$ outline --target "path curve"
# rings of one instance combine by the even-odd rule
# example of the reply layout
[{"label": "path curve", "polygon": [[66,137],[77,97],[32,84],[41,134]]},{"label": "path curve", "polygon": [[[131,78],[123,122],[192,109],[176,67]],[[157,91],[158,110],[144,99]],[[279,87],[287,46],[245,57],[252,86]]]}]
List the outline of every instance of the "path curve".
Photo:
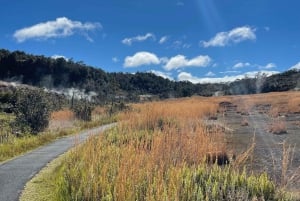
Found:
[{"label": "path curve", "polygon": [[0,201],[17,201],[26,183],[36,174],[51,161],[55,158],[67,151],[75,145],[75,143],[82,142],[87,139],[91,135],[96,134],[114,126],[115,124],[104,125],[81,133],[80,134],[61,138],[49,144],[36,149],[26,154],[9,161],[0,164]]}]

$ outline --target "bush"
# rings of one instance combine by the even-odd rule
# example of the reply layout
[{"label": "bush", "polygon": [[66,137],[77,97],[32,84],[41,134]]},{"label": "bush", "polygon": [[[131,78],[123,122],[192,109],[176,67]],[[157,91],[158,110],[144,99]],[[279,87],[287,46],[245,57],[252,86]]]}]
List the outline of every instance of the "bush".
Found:
[{"label": "bush", "polygon": [[74,105],[72,109],[74,111],[76,118],[77,118],[84,121],[91,121],[92,119],[92,112],[94,108],[91,104],[86,101],[85,102],[81,101],[79,101],[75,104]]},{"label": "bush", "polygon": [[49,123],[50,109],[50,105],[46,97],[44,92],[42,90],[38,90],[18,89],[15,95],[14,112],[16,116],[15,126],[21,131],[24,132],[29,126],[30,131],[34,134],[43,131],[47,127]]}]

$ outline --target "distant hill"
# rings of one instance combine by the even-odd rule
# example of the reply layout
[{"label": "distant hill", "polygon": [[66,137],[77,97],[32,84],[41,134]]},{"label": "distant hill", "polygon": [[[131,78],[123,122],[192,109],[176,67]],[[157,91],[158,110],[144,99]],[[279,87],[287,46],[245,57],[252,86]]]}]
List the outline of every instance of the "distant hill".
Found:
[{"label": "distant hill", "polygon": [[151,73],[143,73],[139,72],[134,74],[124,73],[107,73],[101,69],[92,67],[80,62],[76,62],[72,60],[66,60],[63,58],[54,59],[49,57],[33,55],[20,51],[11,52],[4,49],[0,49],[0,79],[6,81],[13,81],[44,88],[56,90],[77,89],[86,93],[91,93],[95,94],[94,99],[98,101],[107,101],[113,98],[120,98],[130,101],[138,100],[140,95],[148,94],[157,96],[161,98],[178,97],[183,97],[195,95],[207,96],[211,96],[217,93],[222,94],[244,94],[277,91],[283,91],[292,90],[300,86],[300,74],[298,70],[293,70],[267,77],[263,75],[259,75],[255,78],[247,78],[230,83],[216,84],[193,84],[187,81],[181,82],[172,81],[155,75]]}]

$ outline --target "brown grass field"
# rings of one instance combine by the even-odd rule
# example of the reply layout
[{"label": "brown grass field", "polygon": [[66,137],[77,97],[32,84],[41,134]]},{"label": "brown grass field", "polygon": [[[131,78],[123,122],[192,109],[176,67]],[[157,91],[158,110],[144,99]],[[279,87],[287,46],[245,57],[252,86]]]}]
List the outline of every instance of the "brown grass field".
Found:
[{"label": "brown grass field", "polygon": [[49,130],[56,130],[60,129],[69,128],[73,127],[75,122],[75,116],[73,112],[72,111],[68,109],[63,109],[65,110],[56,111],[51,114],[50,119],[49,126]]},{"label": "brown grass field", "polygon": [[296,92],[287,92],[242,96],[231,96],[206,98],[198,97],[161,101],[131,105],[130,109],[119,115],[119,122],[118,126],[102,135],[93,137],[88,141],[71,152],[61,169],[56,181],[57,187],[56,191],[58,200],[71,200],[75,199],[84,200],[229,200],[293,200],[286,192],[299,192],[299,154],[300,140],[297,134],[300,130],[295,122],[299,121],[300,93]]}]

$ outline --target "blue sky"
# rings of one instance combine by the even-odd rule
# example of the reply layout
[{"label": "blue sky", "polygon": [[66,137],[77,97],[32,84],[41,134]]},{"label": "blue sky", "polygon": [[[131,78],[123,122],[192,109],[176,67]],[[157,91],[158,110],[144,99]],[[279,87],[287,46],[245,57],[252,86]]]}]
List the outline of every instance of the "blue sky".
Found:
[{"label": "blue sky", "polygon": [[0,16],[0,47],[11,51],[20,50],[32,54],[43,55],[51,57],[63,57],[77,61],[82,61],[88,65],[103,69],[108,72],[151,72],[164,77],[175,80],[188,80],[195,83],[232,81],[247,76],[251,77],[260,72],[270,74],[284,71],[293,68],[300,68],[300,23],[299,0],[151,0],[88,0],[82,1],[46,0],[40,1],[34,0],[2,0]]}]

